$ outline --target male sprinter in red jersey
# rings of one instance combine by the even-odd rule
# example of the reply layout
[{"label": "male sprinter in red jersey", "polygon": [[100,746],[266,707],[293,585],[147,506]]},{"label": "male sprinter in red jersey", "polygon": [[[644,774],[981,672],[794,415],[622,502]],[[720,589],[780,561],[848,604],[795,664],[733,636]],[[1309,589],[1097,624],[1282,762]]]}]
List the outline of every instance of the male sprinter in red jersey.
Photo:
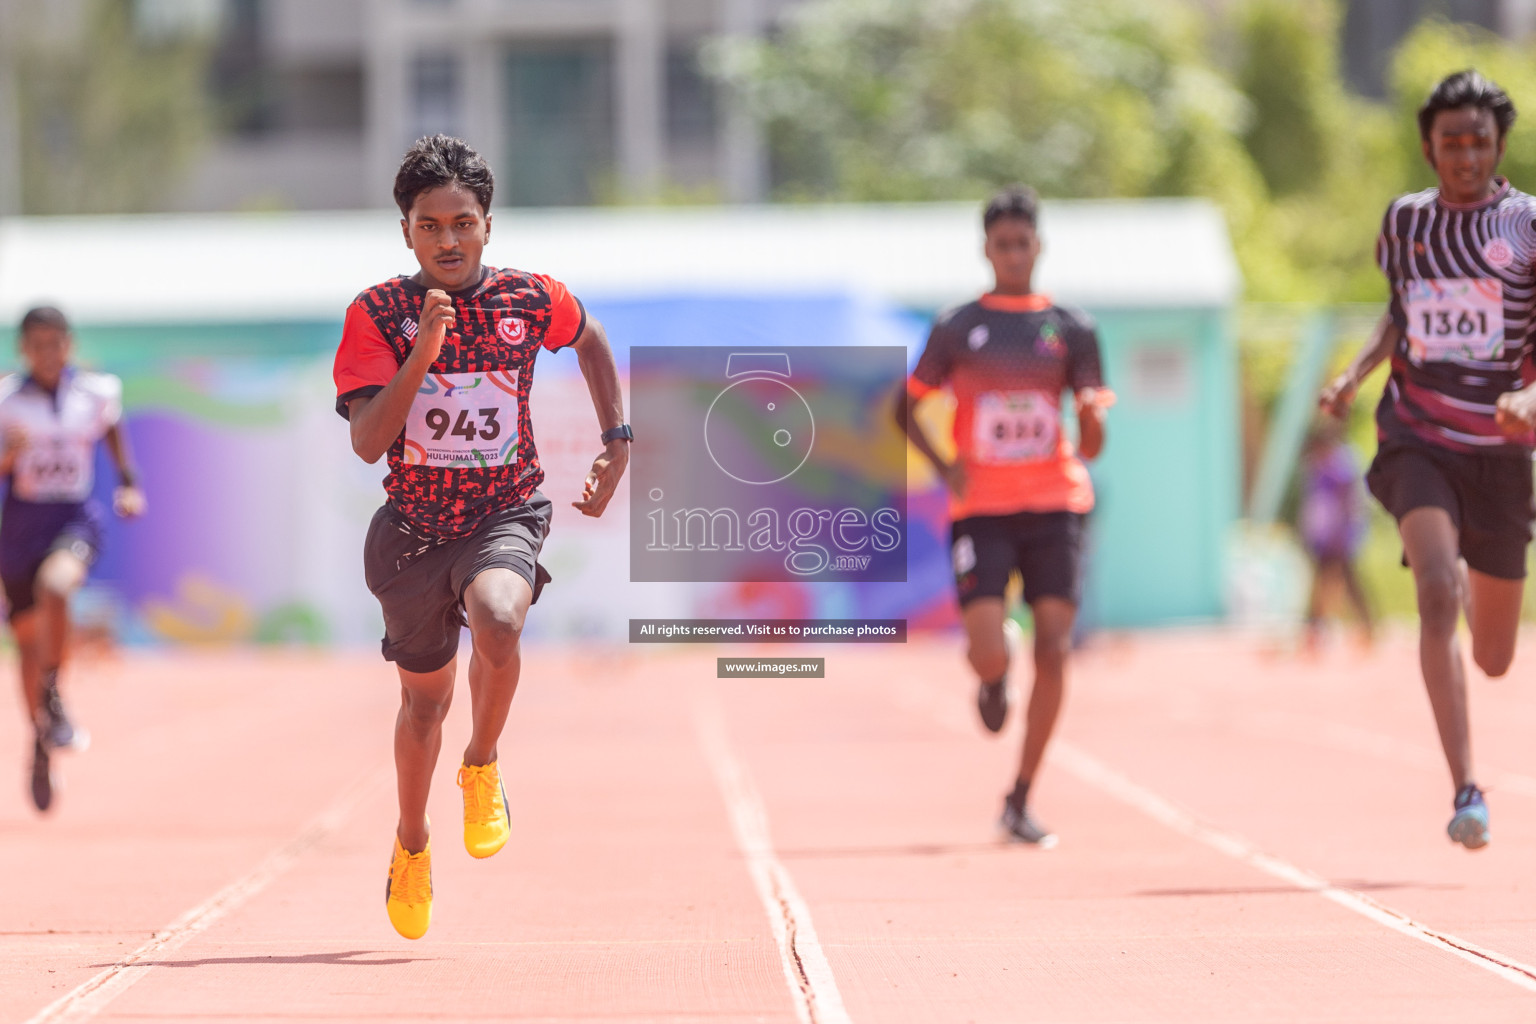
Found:
[{"label": "male sprinter in red jersey", "polygon": [[618,373],[604,331],[562,283],[542,275],[481,266],[482,250],[490,235],[493,177],[484,159],[459,140],[440,135],[419,140],[406,155],[393,186],[406,243],[421,266],[416,275],[389,280],[362,293],[349,308],[335,365],[338,412],[349,419],[353,448],[369,464],[388,454],[387,501],[374,516],[364,549],[366,583],[382,604],[385,622],[384,657],[396,663],[403,691],[394,739],[400,814],[389,877],[387,913],[396,930],[409,939],[425,934],[431,919],[429,827],[425,810],[444,719],[453,695],[460,627],[467,623],[473,644],[468,673],[473,726],[458,778],[463,793],[465,846],[473,857],[488,857],[500,850],[511,834],[505,794],[497,766],[497,744],[519,679],[519,638],[527,611],[549,577],[536,561],[551,523],[552,503],[536,489],[544,477],[536,452],[528,401],[537,354],[573,347],[593,400],[604,446],[573,506],[588,516],[601,516],[627,466],[630,429],[624,422]]},{"label": "male sprinter in red jersey", "polygon": [[1391,286],[1390,305],[1367,346],[1321,394],[1322,408],[1343,417],[1363,378],[1389,356],[1391,373],[1376,415],[1380,448],[1365,478],[1371,492],[1398,521],[1406,564],[1412,569],[1418,599],[1422,672],[1455,789],[1449,836],[1470,850],[1489,843],[1488,811],[1471,769],[1465,672],[1455,629],[1464,606],[1476,664],[1491,678],[1504,675],[1514,655],[1533,514],[1531,453],[1536,444],[1536,392],[1526,388],[1533,378],[1531,335],[1536,303],[1536,200],[1495,175],[1516,111],[1505,92],[1475,71],[1463,71],[1441,81],[1418,112],[1423,152],[1438,178],[1438,186],[1394,200],[1386,211],[1376,257]]},{"label": "male sprinter in red jersey", "polygon": [[[1034,683],[1027,711],[1027,727],[1015,789],[1006,797],[1001,824],[1012,839],[1049,848],[1057,839],[1034,820],[1025,803],[1061,706],[1070,639],[1081,590],[1081,559],[1084,519],[1095,503],[1087,468],[1061,432],[1061,395],[1070,390],[1078,416],[1081,457],[1096,458],[1104,443],[1104,411],[1112,397],[1103,387],[1098,340],[1091,320],[1084,313],[1059,307],[1032,291],[1031,280],[1041,244],[1036,230],[1037,200],[1032,190],[1014,186],[995,195],[984,210],[985,252],[995,273],[995,290],[940,316],[895,411],[898,424],[939,473],[951,492],[952,558],[971,665],[980,679],[978,707],[986,729],[1000,731],[1007,712],[1008,647],[1005,638],[1005,589],[1011,573],[1018,568],[1034,624]],[[958,457],[949,463],[939,455],[912,413],[919,399],[947,384],[958,400],[953,430]]]}]

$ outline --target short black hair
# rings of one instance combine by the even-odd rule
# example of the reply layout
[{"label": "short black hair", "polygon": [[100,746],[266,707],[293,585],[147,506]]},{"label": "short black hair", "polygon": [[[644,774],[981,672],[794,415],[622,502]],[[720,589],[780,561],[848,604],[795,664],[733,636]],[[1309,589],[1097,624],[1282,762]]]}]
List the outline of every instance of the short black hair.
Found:
[{"label": "short black hair", "polygon": [[62,311],[55,307],[45,305],[29,309],[23,316],[18,329],[18,336],[23,335],[29,330],[39,327],[53,328],[67,333],[71,330],[68,320]]},{"label": "short black hair", "polygon": [[1435,118],[1438,113],[1470,106],[1483,108],[1491,112],[1496,122],[1499,138],[1503,139],[1515,122],[1517,114],[1514,104],[1504,90],[1474,69],[1467,69],[1449,75],[1438,84],[1418,111],[1418,122],[1422,140],[1429,141]]},{"label": "short black hair", "polygon": [[477,152],[461,139],[442,134],[419,138],[406,153],[395,178],[393,194],[403,216],[407,216],[416,199],[423,193],[432,189],[457,183],[462,185],[475,195],[484,212],[489,212],[494,189],[494,179],[489,165]]},{"label": "short black hair", "polygon": [[1005,218],[1016,218],[1024,220],[1032,227],[1036,227],[1039,201],[1038,196],[1034,189],[1026,185],[1010,185],[993,195],[986,205],[983,215],[984,230],[989,229],[998,221]]}]

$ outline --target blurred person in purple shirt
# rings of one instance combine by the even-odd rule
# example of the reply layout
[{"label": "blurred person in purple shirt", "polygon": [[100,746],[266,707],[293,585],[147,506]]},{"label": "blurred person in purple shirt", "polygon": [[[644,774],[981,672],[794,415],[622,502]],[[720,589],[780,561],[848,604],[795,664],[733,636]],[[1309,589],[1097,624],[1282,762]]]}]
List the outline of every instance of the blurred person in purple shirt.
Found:
[{"label": "blurred person in purple shirt", "polygon": [[1329,418],[1318,423],[1309,436],[1302,455],[1298,525],[1301,538],[1314,569],[1305,625],[1306,649],[1315,651],[1320,644],[1324,623],[1338,591],[1342,590],[1360,625],[1362,642],[1368,646],[1373,638],[1373,617],[1354,564],[1368,526],[1359,464],[1351,448],[1343,441],[1341,422]]}]

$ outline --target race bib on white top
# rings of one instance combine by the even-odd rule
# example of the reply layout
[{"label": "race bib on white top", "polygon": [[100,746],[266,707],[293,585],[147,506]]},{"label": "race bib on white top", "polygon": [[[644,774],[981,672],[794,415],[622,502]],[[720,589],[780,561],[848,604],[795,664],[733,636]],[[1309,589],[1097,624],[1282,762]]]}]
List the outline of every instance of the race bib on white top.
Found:
[{"label": "race bib on white top", "polygon": [[1040,391],[987,391],[977,397],[974,414],[973,455],[977,462],[1006,464],[1040,460],[1054,456],[1058,448],[1060,436],[1060,414],[1058,404]]},{"label": "race bib on white top", "polygon": [[1505,340],[1503,311],[1502,282],[1495,279],[1472,278],[1409,280],[1404,295],[1410,358],[1416,363],[1458,360],[1490,361],[1502,358]]},{"label": "race bib on white top", "polygon": [[18,455],[13,471],[13,486],[18,497],[31,502],[70,502],[84,500],[90,493],[93,483],[94,445],[63,438],[41,438],[31,442]]},{"label": "race bib on white top", "polygon": [[93,489],[96,444],[122,417],[121,381],[113,375],[71,369],[61,381],[56,394],[48,393],[21,375],[13,375],[0,384],[0,439],[9,430],[19,430],[25,437],[25,445],[17,452],[11,479],[12,493],[21,500],[41,503],[86,501]]},{"label": "race bib on white top", "polygon": [[482,373],[429,374],[414,399],[405,427],[405,463],[412,466],[493,468],[516,462],[518,446],[517,370],[500,370]]}]

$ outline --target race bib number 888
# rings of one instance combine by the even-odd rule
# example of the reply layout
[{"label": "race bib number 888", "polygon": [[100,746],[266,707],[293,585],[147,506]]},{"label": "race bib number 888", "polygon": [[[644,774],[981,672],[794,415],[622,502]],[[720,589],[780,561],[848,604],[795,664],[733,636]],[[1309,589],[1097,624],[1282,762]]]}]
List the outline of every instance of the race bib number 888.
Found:
[{"label": "race bib number 888", "polygon": [[1001,464],[1035,461],[1053,456],[1057,452],[1060,436],[1060,412],[1058,406],[1045,393],[1034,391],[983,392],[976,400],[974,426],[974,457],[980,462]]},{"label": "race bib number 888", "polygon": [[1502,357],[1505,339],[1501,280],[1458,278],[1409,281],[1404,295],[1410,358],[1416,363],[1441,362],[1453,360],[1490,361]]},{"label": "race bib number 888", "polygon": [[405,464],[441,467],[498,467],[514,462],[517,455],[518,425],[517,372],[509,370],[484,373],[429,374],[415,397],[405,427]]}]

